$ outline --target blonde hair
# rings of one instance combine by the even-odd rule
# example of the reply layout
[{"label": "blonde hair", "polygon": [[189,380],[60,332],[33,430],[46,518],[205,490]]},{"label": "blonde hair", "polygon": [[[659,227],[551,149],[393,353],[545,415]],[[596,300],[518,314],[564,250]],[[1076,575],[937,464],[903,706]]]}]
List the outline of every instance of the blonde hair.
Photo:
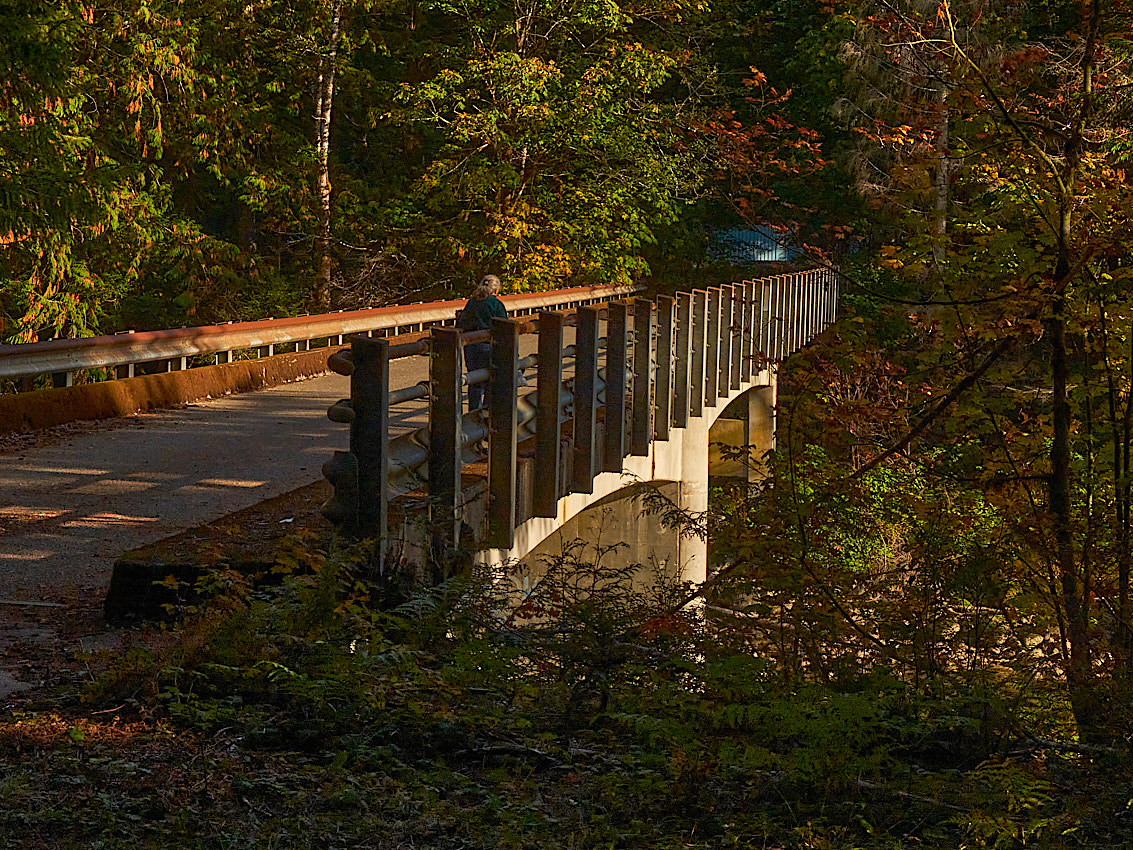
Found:
[{"label": "blonde hair", "polygon": [[481,278],[471,296],[475,300],[482,300],[497,294],[500,292],[502,286],[499,277],[493,274],[489,274]]}]

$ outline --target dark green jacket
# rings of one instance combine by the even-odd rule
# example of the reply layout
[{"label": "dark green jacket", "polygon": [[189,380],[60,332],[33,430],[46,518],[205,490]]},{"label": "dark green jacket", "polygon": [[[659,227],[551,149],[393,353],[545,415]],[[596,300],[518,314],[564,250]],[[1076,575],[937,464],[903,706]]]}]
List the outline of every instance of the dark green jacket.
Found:
[{"label": "dark green jacket", "polygon": [[487,298],[478,300],[470,299],[459,315],[457,322],[457,327],[465,331],[485,330],[491,328],[491,318],[507,318],[506,308],[497,296],[491,296]]}]

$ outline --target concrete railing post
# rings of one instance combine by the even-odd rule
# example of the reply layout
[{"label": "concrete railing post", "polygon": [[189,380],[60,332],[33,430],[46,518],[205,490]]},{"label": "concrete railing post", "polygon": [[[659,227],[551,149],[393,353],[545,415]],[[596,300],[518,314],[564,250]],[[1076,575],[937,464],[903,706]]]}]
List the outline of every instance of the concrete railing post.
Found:
[{"label": "concrete railing post", "polygon": [[676,428],[684,428],[688,422],[690,398],[691,350],[693,320],[692,293],[678,293],[676,305],[676,342],[674,354],[674,387],[672,411],[672,425]]},{"label": "concrete railing post", "polygon": [[786,360],[793,351],[793,309],[794,305],[793,298],[793,292],[794,288],[793,275],[788,274],[783,276],[782,291],[782,304],[780,312],[782,319],[782,349],[781,360]]},{"label": "concrete railing post", "polygon": [[811,276],[809,272],[797,274],[799,289],[799,335],[797,340],[796,351],[810,341],[812,328],[811,321],[812,305]]},{"label": "concrete railing post", "polygon": [[599,310],[590,306],[578,309],[576,332],[576,354],[574,384],[574,444],[572,464],[572,492],[592,493],[595,472],[596,414],[598,403],[598,376]]},{"label": "concrete railing post", "polygon": [[785,302],[786,278],[782,275],[775,275],[772,280],[771,321],[770,327],[772,335],[771,350],[772,359],[777,363],[784,359],[785,347],[785,331],[786,327],[785,312]]},{"label": "concrete railing post", "polygon": [[816,272],[812,269],[806,275],[807,327],[806,338],[808,342],[818,334],[818,316],[821,305],[821,288]]},{"label": "concrete railing post", "polygon": [[621,472],[625,455],[625,419],[627,363],[627,308],[625,304],[616,302],[609,305],[607,327],[605,409],[604,425],[605,435],[603,454],[602,471]]},{"label": "concrete railing post", "polygon": [[351,407],[352,413],[350,446],[358,462],[359,492],[358,524],[360,536],[373,538],[376,542],[374,565],[380,573],[383,568],[387,538],[388,506],[387,482],[389,477],[389,341],[355,337],[352,342]]},{"label": "concrete railing post", "polygon": [[739,381],[743,384],[750,383],[752,379],[753,359],[756,326],[753,305],[753,300],[757,285],[751,280],[743,282],[741,292],[741,303],[742,319],[740,323],[740,334],[741,338],[740,355]]},{"label": "concrete railing post", "polygon": [[705,402],[708,350],[708,307],[709,293],[703,290],[696,290],[693,294],[691,332],[691,360],[689,417],[702,417]]},{"label": "concrete railing post", "polygon": [[656,401],[654,436],[656,440],[668,440],[673,404],[673,327],[675,300],[669,296],[657,296],[657,320],[656,377],[655,381]]},{"label": "concrete railing post", "polygon": [[825,305],[825,287],[824,274],[822,270],[815,270],[811,272],[812,281],[811,288],[812,312],[812,336],[816,336],[824,329],[823,316]]},{"label": "concrete railing post", "polygon": [[731,329],[734,303],[734,286],[727,285],[720,288],[721,301],[718,333],[719,337],[719,350],[717,392],[717,397],[724,398],[730,393],[733,337]]},{"label": "concrete railing post", "polygon": [[838,294],[839,283],[837,273],[832,270],[828,270],[828,287],[827,310],[826,318],[828,326],[834,323],[836,316],[836,309]]},{"label": "concrete railing post", "polygon": [[430,408],[429,419],[428,498],[434,551],[442,559],[441,568],[447,570],[448,555],[458,545],[461,522],[460,512],[462,452],[463,364],[460,329],[442,328],[431,329],[430,362]]},{"label": "concrete railing post", "polygon": [[717,395],[719,383],[721,303],[722,294],[720,288],[709,288],[708,293],[708,303],[705,353],[704,386],[704,405],[708,407],[715,407],[717,402]]},{"label": "concrete railing post", "polygon": [[631,454],[635,456],[648,456],[653,434],[653,339],[654,318],[652,302],[646,299],[636,299],[633,303],[634,336],[633,359],[633,388],[630,447]]},{"label": "concrete railing post", "polygon": [[803,311],[800,275],[796,273],[790,276],[790,326],[791,330],[790,337],[790,346],[788,354],[793,354],[799,350],[802,327],[802,317]]},{"label": "concrete railing post", "polygon": [[517,452],[518,416],[516,403],[518,390],[518,357],[519,323],[506,319],[493,319],[491,334],[492,351],[488,397],[490,429],[489,446],[489,475],[488,544],[497,548],[507,549],[513,545],[516,522]]},{"label": "concrete railing post", "polygon": [[745,284],[732,286],[732,307],[730,327],[730,338],[731,360],[729,369],[730,375],[729,389],[736,390],[740,388],[742,375],[744,334]]},{"label": "concrete railing post", "polygon": [[538,354],[535,469],[533,500],[533,515],[539,517],[556,517],[558,512],[558,499],[561,494],[562,459],[560,421],[561,417],[560,398],[562,383],[563,335],[564,316],[557,312],[540,312],[538,323]]},{"label": "concrete railing post", "polygon": [[774,277],[763,280],[760,309],[761,320],[760,325],[760,348],[767,363],[774,359],[774,298],[775,292]]},{"label": "concrete railing post", "polygon": [[833,283],[832,274],[829,269],[823,269],[823,302],[822,315],[823,329],[829,327],[832,322],[831,312]]}]

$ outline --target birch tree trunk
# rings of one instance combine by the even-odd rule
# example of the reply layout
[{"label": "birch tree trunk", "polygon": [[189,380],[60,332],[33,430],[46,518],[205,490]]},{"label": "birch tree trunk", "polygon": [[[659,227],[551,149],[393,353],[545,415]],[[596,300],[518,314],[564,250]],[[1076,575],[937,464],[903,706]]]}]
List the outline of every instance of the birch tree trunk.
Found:
[{"label": "birch tree trunk", "polygon": [[947,84],[942,77],[936,81],[936,98],[939,111],[936,145],[938,161],[934,177],[935,196],[933,258],[937,272],[944,259],[945,249],[945,238],[948,232],[948,219],[951,185],[952,164],[949,150],[951,142],[949,129],[950,115]]},{"label": "birch tree trunk", "polygon": [[329,173],[329,148],[335,72],[337,67],[337,55],[340,38],[340,28],[342,0],[334,0],[328,47],[321,59],[317,84],[315,111],[315,134],[317,161],[315,192],[319,207],[317,244],[318,248],[319,267],[312,293],[312,301],[315,307],[326,309],[330,304],[330,293],[332,260],[330,251],[331,231],[331,187]]}]

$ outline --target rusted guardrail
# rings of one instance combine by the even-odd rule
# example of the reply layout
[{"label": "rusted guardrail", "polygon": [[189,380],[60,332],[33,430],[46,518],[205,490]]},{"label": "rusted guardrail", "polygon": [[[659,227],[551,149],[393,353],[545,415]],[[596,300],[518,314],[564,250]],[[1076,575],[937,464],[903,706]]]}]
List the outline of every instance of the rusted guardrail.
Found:
[{"label": "rusted guardrail", "polygon": [[[491,331],[492,363],[486,374],[463,372],[462,346],[477,339],[454,328],[433,328],[428,340],[397,347],[385,339],[353,337],[350,348],[330,357],[330,368],[351,377],[351,397],[331,406],[330,419],[351,424],[350,451],[336,452],[323,471],[336,488],[323,512],[351,535],[376,539],[375,566],[381,568],[390,547],[390,500],[413,490],[424,497],[420,515],[429,526],[428,550],[443,561],[461,542],[462,527],[469,528],[469,496],[461,475],[469,463],[486,462],[487,513],[474,542],[481,547],[510,549],[518,525],[530,517],[556,517],[558,499],[570,493],[592,493],[595,477],[602,471],[621,472],[626,455],[648,455],[651,441],[669,439],[671,429],[680,428],[800,348],[835,320],[839,286],[834,271],[820,269],[667,296],[579,307],[568,317],[563,312],[541,311],[536,322],[496,319]],[[429,396],[428,426],[390,438],[389,405]],[[406,390],[390,387],[389,364],[394,358],[418,355],[430,357],[430,379]],[[487,379],[487,410],[464,413],[464,385]],[[519,446],[532,457],[534,473],[529,499],[519,500]],[[520,357],[519,336],[534,329],[539,335],[537,354]],[[536,387],[522,390],[521,374],[537,365]],[[575,325],[575,345],[564,348],[563,329],[568,320]],[[564,381],[564,360],[573,358],[573,376]]]},{"label": "rusted guardrail", "polygon": [[[44,374],[59,375],[55,383],[70,386],[76,371],[124,367],[122,377],[132,377],[137,366],[148,363],[164,364],[159,371],[188,368],[190,358],[211,355],[211,362],[230,362],[233,352],[253,350],[260,356],[271,356],[276,346],[293,345],[297,351],[341,343],[344,336],[361,333],[382,332],[388,335],[451,323],[464,300],[454,300],[317,315],[199,327],[128,333],[78,339],[64,339],[16,345],[0,345],[0,379],[22,379]],[[510,314],[523,315],[542,309],[559,308],[629,295],[644,288],[640,285],[573,288],[503,296]]]}]

